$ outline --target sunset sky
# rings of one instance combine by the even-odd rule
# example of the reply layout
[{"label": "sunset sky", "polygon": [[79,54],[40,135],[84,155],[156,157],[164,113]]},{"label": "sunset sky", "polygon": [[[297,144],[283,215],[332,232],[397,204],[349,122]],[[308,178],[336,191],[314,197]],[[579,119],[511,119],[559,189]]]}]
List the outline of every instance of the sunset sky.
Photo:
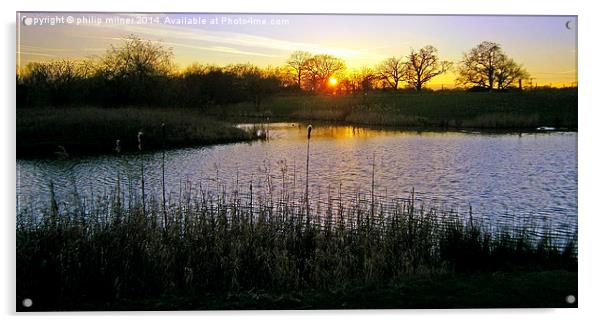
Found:
[{"label": "sunset sky", "polygon": [[[533,82],[540,85],[569,86],[577,82],[577,18],[573,16],[460,16],[318,15],[194,14],[119,14],[97,13],[32,13],[22,12],[17,15],[17,64],[23,66],[29,62],[66,58],[73,59],[103,55],[110,44],[119,45],[123,36],[134,33],[142,38],[161,42],[173,50],[175,60],[180,68],[195,62],[223,65],[234,63],[251,63],[262,67],[284,65],[290,53],[296,50],[303,50],[318,54],[322,53],[331,54],[344,59],[349,69],[358,69],[364,66],[372,66],[387,57],[407,55],[411,48],[418,49],[426,45],[432,45],[439,49],[441,58],[457,62],[465,52],[485,40],[500,43],[506,53],[525,66],[533,78]],[[455,74],[452,72],[431,81],[430,88],[450,87],[454,85]]]}]

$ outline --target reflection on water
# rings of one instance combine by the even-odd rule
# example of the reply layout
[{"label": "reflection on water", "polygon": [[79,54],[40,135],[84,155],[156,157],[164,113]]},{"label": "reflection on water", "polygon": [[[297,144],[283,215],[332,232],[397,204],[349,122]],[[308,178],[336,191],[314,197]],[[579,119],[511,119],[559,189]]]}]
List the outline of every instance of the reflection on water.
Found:
[{"label": "reflection on water", "polygon": [[[485,218],[496,219],[511,225],[519,220],[534,219],[541,223],[552,225],[556,230],[572,232],[577,225],[577,133],[485,134],[466,132],[427,132],[382,130],[345,126],[314,126],[311,142],[311,155],[309,179],[310,197],[313,201],[325,199],[329,191],[350,200],[360,193],[370,194],[373,162],[375,174],[375,194],[384,197],[406,197],[413,187],[418,196],[430,203],[464,211],[471,205],[475,214]],[[248,190],[250,183],[259,192],[271,190],[275,194],[284,187],[293,194],[302,197],[305,186],[305,165],[307,136],[306,125],[291,123],[274,123],[269,125],[269,140],[207,147],[170,150],[165,153],[166,183],[170,195],[177,195],[185,183],[212,191]],[[122,185],[138,189],[140,164],[143,158],[147,191],[151,195],[161,194],[161,163],[162,153],[141,155],[105,156],[72,159],[63,161],[49,160],[17,160],[18,181],[17,186],[18,206],[42,206],[48,203],[49,183],[53,182],[59,200],[68,200],[75,190],[84,196],[91,197],[110,193],[119,179]]]}]

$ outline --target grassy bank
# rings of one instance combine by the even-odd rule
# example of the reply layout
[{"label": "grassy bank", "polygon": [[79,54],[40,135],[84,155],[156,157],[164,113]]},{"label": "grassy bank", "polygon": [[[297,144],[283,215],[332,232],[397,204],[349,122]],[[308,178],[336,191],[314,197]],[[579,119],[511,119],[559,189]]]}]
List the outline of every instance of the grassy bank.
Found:
[{"label": "grassy bank", "polygon": [[26,108],[17,109],[16,124],[17,156],[53,156],[55,152],[63,153],[59,146],[63,146],[68,154],[103,153],[113,153],[116,147],[116,141],[120,139],[122,152],[136,151],[138,146],[137,135],[140,130],[144,133],[144,146],[146,150],[160,149],[163,145],[161,124],[165,122],[166,140],[167,147],[180,147],[250,140],[256,138],[255,134],[237,128],[226,122],[221,122],[206,116],[197,110],[144,108],[71,108]]},{"label": "grassy bank", "polygon": [[577,89],[572,89],[550,89],[503,93],[474,93],[462,91],[446,91],[428,92],[420,94],[409,92],[389,93],[371,93],[367,95],[333,96],[277,96],[267,101],[258,109],[247,103],[242,103],[223,109],[212,108],[207,112],[222,119],[264,119],[268,115],[273,120],[315,120],[356,124],[407,127],[468,128],[511,129],[534,129],[540,126],[577,129]]},{"label": "grassy bank", "polygon": [[150,149],[162,148],[161,124],[166,123],[166,147],[179,147],[232,142],[248,140],[258,137],[255,132],[238,129],[232,126],[232,122],[266,122],[268,117],[273,121],[307,121],[377,126],[448,129],[468,128],[533,130],[537,127],[544,126],[573,129],[577,129],[577,89],[550,89],[503,93],[473,93],[461,91],[443,91],[418,94],[410,92],[389,93],[371,93],[367,95],[329,96],[276,96],[266,101],[258,108],[253,104],[247,103],[225,106],[212,106],[201,109],[167,108],[114,108],[110,109],[92,108],[17,108],[17,156],[52,156],[54,152],[62,152],[61,145],[69,153],[109,153],[114,150],[116,140],[120,139],[124,151],[135,151],[137,147],[137,134],[141,129],[145,135],[145,148]]},{"label": "grassy bank", "polygon": [[344,204],[331,200],[317,209],[283,195],[276,200],[261,194],[242,200],[239,191],[214,195],[208,192],[187,190],[163,209],[160,198],[147,196],[145,201],[134,192],[117,189],[113,194],[77,203],[56,202],[52,196],[42,219],[31,209],[20,209],[17,220],[17,300],[32,298],[35,308],[19,310],[131,309],[336,308],[401,307],[547,307],[564,306],[564,296],[576,293],[576,238],[563,245],[556,244],[551,235],[535,236],[533,228],[522,226],[494,229],[472,217],[416,205],[413,198],[389,204],[383,202]]}]

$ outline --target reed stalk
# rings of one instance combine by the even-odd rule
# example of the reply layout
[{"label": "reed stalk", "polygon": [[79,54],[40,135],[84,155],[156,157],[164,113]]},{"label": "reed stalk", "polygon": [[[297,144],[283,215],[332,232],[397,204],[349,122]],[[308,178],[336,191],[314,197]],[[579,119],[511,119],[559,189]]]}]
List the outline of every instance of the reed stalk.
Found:
[{"label": "reed stalk", "polygon": [[305,181],[306,179],[305,193],[306,213],[306,217],[307,225],[308,227],[311,221],[310,211],[309,196],[309,173],[310,151],[310,142],[312,129],[312,125],[310,124],[307,128],[307,140],[306,163],[306,176]]},{"label": "reed stalk", "polygon": [[141,187],[141,191],[142,197],[141,195],[142,203],[142,213],[144,218],[146,218],[146,202],[145,187],[144,160],[143,154],[144,142],[144,135],[142,131],[139,131],[137,137],[138,144],[138,148],[140,155],[140,167]]},{"label": "reed stalk", "polygon": [[163,224],[166,229],[167,226],[167,222],[168,220],[166,206],[166,195],[165,172],[165,161],[166,139],[166,128],[165,123],[161,123],[162,139],[162,161],[161,165],[162,177],[162,204],[163,220]]}]

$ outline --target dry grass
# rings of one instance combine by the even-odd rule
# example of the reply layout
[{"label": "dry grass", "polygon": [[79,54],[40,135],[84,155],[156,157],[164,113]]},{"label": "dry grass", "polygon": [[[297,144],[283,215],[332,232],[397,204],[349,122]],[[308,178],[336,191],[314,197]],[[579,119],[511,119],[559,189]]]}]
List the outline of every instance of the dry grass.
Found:
[{"label": "dry grass", "polygon": [[49,155],[56,151],[59,145],[65,147],[68,153],[114,153],[116,140],[120,140],[121,147],[124,152],[136,152],[138,144],[136,134],[142,130],[145,135],[145,150],[161,149],[163,145],[161,124],[165,123],[166,133],[166,144],[170,147],[178,147],[221,143],[250,140],[256,138],[256,134],[239,129],[226,122],[220,122],[206,116],[197,110],[181,109],[125,108],[46,108],[17,109],[17,156],[38,155]]},{"label": "dry grass", "polygon": [[287,194],[277,200],[257,193],[251,206],[240,191],[217,194],[193,190],[191,185],[174,201],[169,201],[164,215],[161,197],[148,197],[144,211],[140,195],[126,190],[115,191],[112,195],[74,204],[52,200],[44,216],[38,219],[32,210],[22,209],[17,221],[17,299],[32,298],[39,309],[75,309],[84,304],[97,309],[124,300],[215,295],[221,298],[245,292],[279,294],[287,292],[348,290],[356,287],[395,285],[414,278],[433,278],[453,274],[495,273],[500,271],[565,269],[575,271],[577,262],[575,239],[563,246],[555,245],[551,236],[537,237],[531,234],[531,228],[492,229],[467,216],[416,205],[413,197],[390,204],[381,201],[343,205],[332,199],[319,209],[314,206],[308,211],[304,201],[293,201]]},{"label": "dry grass", "polygon": [[539,126],[548,126],[577,129],[577,88],[569,89],[550,89],[503,93],[473,93],[462,91],[448,91],[430,92],[418,94],[409,92],[375,92],[367,95],[329,96],[277,96],[266,101],[259,111],[249,104],[243,103],[229,106],[225,109],[218,107],[211,108],[206,112],[224,119],[250,119],[270,116],[274,119],[289,121],[296,120],[323,121],[385,126],[416,127],[459,128],[463,127],[509,129],[534,129]]}]

